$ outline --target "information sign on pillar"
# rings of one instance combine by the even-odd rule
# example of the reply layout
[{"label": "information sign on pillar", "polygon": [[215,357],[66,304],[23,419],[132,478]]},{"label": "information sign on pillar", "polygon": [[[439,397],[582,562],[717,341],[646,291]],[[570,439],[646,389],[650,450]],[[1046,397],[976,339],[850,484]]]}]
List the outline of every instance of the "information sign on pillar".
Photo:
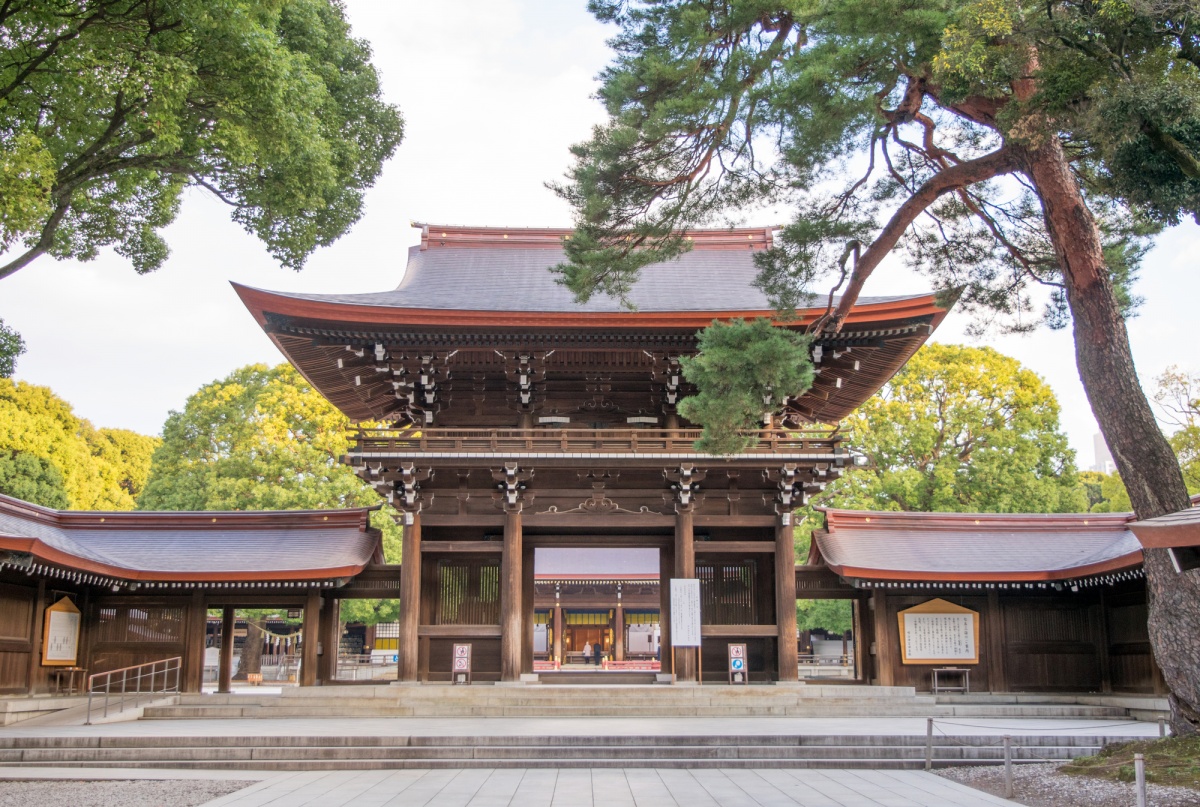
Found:
[{"label": "information sign on pillar", "polygon": [[748,684],[748,657],[746,644],[736,644],[730,643],[728,647],[729,684]]},{"label": "information sign on pillar", "polygon": [[701,640],[700,580],[693,579],[672,579],[670,583],[671,619],[670,626],[672,646],[677,647],[700,647]]},{"label": "information sign on pillar", "polygon": [[468,643],[453,645],[452,674],[452,684],[471,684],[471,673],[472,645]]}]

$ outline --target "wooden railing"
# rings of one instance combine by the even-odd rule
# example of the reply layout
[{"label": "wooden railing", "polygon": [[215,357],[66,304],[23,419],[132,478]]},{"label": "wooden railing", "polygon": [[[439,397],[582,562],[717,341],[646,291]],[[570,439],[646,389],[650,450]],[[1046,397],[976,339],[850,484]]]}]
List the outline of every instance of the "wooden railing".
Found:
[{"label": "wooden railing", "polygon": [[[366,428],[358,431],[350,456],[440,452],[625,453],[695,453],[694,443],[701,435],[700,430],[633,429],[482,429],[460,428]],[[799,431],[765,431],[745,432],[757,439],[745,454],[831,454],[842,437],[831,429]]]}]

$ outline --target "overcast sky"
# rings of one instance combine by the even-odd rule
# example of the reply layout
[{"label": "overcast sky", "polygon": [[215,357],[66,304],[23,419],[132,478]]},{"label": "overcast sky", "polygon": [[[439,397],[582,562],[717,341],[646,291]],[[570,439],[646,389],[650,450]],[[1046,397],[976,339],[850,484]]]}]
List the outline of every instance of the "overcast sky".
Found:
[{"label": "overcast sky", "polygon": [[[569,226],[569,210],[543,184],[561,177],[569,162],[568,145],[583,140],[602,117],[594,77],[607,61],[606,30],[586,13],[584,0],[461,0],[451,6],[407,0],[346,0],[355,35],[371,41],[387,99],[399,105],[408,123],[404,142],[367,198],[365,216],[346,237],[314,255],[300,274],[278,267],[255,239],[230,221],[224,205],[198,191],[190,193],[175,224],[165,232],[173,253],[163,269],[139,278],[124,259],[109,251],[88,264],[43,258],[0,284],[0,317],[23,333],[29,351],[19,361],[16,378],[51,387],[92,423],[158,434],[169,410],[181,408],[190,392],[240,366],[255,362],[278,363],[282,358],[237,299],[228,281],[269,289],[309,292],[368,292],[393,288],[402,277],[407,248],[419,239],[410,221],[497,226]],[[1146,386],[1170,364],[1196,370],[1194,306],[1200,287],[1195,268],[1200,251],[1200,228],[1190,223],[1159,237],[1137,290],[1147,301],[1130,325],[1136,362]],[[1063,407],[1063,422],[1082,468],[1093,463],[1092,435],[1098,431],[1077,377],[1070,333],[1042,331],[1027,337],[993,337],[984,341],[1022,361],[1051,383]],[[924,291],[926,282],[892,268],[871,279],[865,294]],[[935,336],[938,341],[976,343],[964,336],[965,316],[952,313]]]}]

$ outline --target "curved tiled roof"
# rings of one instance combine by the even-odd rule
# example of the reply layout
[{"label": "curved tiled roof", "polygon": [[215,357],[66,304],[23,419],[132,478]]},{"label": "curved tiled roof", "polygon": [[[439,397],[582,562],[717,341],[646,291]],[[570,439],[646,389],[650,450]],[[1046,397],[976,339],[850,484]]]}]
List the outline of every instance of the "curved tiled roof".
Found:
[{"label": "curved tiled roof", "polygon": [[379,545],[379,534],[367,526],[369,509],[267,512],[151,512],[121,513],[56,511],[0,495],[0,549],[30,553],[44,562],[128,580],[307,580],[354,575],[375,558]]},{"label": "curved tiled roof", "polygon": [[817,551],[822,561],[842,577],[883,580],[932,581],[1041,581],[1070,579],[1134,568],[1142,562],[1141,546],[1128,527],[1132,514],[971,514],[876,512],[829,509],[825,511],[826,529],[815,533]]}]

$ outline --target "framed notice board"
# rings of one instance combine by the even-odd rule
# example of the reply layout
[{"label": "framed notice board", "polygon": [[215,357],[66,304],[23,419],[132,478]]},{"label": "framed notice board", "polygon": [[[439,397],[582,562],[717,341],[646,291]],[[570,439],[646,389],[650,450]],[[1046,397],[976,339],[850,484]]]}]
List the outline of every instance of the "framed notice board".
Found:
[{"label": "framed notice board", "polygon": [[69,598],[65,596],[46,609],[44,621],[42,652],[42,666],[77,666],[81,615],[80,611]]},{"label": "framed notice board", "polygon": [[979,613],[941,599],[935,599],[898,612],[902,664],[943,664],[951,662],[970,664],[979,664]]}]

